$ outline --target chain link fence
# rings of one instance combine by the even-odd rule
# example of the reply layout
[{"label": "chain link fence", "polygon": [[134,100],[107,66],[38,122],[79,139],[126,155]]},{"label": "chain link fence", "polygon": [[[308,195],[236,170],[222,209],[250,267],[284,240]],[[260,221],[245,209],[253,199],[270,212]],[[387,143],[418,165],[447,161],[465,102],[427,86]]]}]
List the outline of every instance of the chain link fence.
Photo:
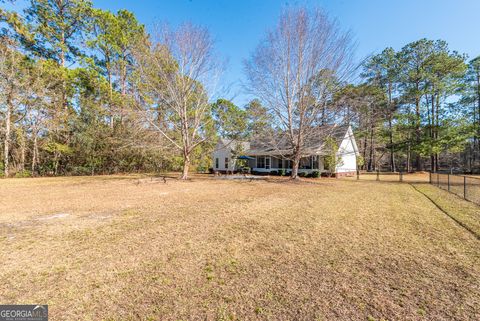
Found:
[{"label": "chain link fence", "polygon": [[420,173],[388,172],[382,172],[378,171],[374,172],[363,172],[357,171],[355,179],[360,180],[367,180],[389,182],[425,183],[429,183],[440,188],[448,191],[467,200],[480,205],[480,176],[473,176],[453,174],[443,173],[421,172]]},{"label": "chain link fence", "polygon": [[480,177],[476,177],[464,175],[460,175],[439,173],[430,173],[429,178],[430,185],[431,184],[448,191],[476,204],[480,205]]}]

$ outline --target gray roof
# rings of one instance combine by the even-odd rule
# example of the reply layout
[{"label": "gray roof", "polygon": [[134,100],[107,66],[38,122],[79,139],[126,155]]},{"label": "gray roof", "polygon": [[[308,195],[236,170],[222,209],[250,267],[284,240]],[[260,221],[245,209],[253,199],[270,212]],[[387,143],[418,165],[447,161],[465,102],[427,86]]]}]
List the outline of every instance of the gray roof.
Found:
[{"label": "gray roof", "polygon": [[220,148],[229,148],[232,150],[234,150],[240,147],[242,149],[240,150],[246,151],[250,149],[250,142],[239,141],[222,138],[220,138],[218,143]]},{"label": "gray roof", "polygon": [[[219,143],[224,146],[220,147],[229,147],[233,150],[237,149],[238,144],[242,144],[242,154],[251,156],[264,155],[287,155],[291,153],[292,147],[286,132],[282,132],[261,137],[257,137],[248,142],[239,142],[225,139],[221,139]],[[349,127],[350,126],[331,125],[315,127],[309,130],[305,138],[303,149],[306,155],[318,155],[325,154],[329,152],[325,147],[325,141],[328,137],[332,137],[339,147],[343,140]]]},{"label": "gray roof", "polygon": [[[334,139],[339,147],[347,132],[349,126],[340,126],[322,126],[313,128],[306,133],[305,141],[303,145],[303,150],[306,155],[314,155],[325,154],[329,152],[325,147],[325,140],[330,137]],[[250,149],[245,151],[245,155],[285,155],[291,153],[292,147],[289,137],[285,132],[277,133],[278,134],[268,135],[271,137],[262,137],[254,139],[250,142]]]}]

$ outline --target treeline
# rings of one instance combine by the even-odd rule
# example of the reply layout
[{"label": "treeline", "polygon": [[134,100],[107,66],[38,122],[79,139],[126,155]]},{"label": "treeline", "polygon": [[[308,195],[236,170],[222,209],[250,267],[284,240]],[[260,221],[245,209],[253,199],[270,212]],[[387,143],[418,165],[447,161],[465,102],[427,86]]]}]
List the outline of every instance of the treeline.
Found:
[{"label": "treeline", "polygon": [[399,51],[389,48],[365,61],[362,66],[362,84],[352,85],[347,80],[352,73],[352,38],[321,10],[291,9],[284,12],[275,28],[268,32],[245,65],[250,90],[257,98],[242,109],[225,99],[218,99],[218,80],[223,65],[207,29],[187,23],[175,29],[161,24],[149,33],[130,11],[122,10],[115,13],[94,8],[89,0],[32,0],[24,10],[8,10],[7,0],[0,0],[0,138],[2,143],[0,168],[2,176],[71,175],[109,174],[122,172],[180,170],[183,178],[187,178],[189,169],[206,170],[211,166],[210,154],[218,136],[244,140],[247,136],[278,137],[281,132],[290,145],[290,151],[283,155],[297,167],[317,126],[349,123],[353,125],[361,154],[359,161],[364,170],[419,170],[452,167],[467,171],[480,169],[480,57],[467,62],[467,57],[449,49],[444,41],[421,40],[407,45]]},{"label": "treeline", "polygon": [[2,151],[1,173],[5,176],[78,175],[144,171],[183,170],[183,178],[187,177],[189,168],[208,169],[213,138],[222,127],[224,134],[233,137],[246,123],[232,124],[232,120],[241,118],[242,110],[225,100],[212,104],[214,88],[221,66],[208,31],[187,23],[174,30],[163,24],[150,34],[131,12],[122,9],[116,13],[94,8],[89,0],[32,0],[24,10],[18,12],[0,8],[1,37],[0,48],[0,112]]},{"label": "treeline", "polygon": [[362,66],[362,74],[363,82],[359,85],[348,85],[339,92],[337,99],[350,108],[349,112],[355,114],[357,142],[361,151],[361,169],[370,170],[412,171],[417,170],[447,170],[467,172],[480,172],[480,57],[468,61],[467,56],[451,50],[445,41],[422,39],[408,44],[398,51],[388,47],[382,52],[367,59]]}]

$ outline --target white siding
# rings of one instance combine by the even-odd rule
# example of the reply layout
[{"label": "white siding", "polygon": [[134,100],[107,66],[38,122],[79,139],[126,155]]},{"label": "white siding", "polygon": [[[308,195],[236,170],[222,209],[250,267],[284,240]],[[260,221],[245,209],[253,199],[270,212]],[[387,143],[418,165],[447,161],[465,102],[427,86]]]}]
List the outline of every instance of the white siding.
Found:
[{"label": "white siding", "polygon": [[[218,170],[222,171],[229,170],[233,170],[233,162],[231,152],[231,147],[229,146],[225,147],[220,141],[215,148],[215,149],[212,155],[212,166],[213,170]],[[228,158],[228,168],[225,167],[225,158]],[[220,159],[219,160],[219,164],[218,168],[214,165],[216,165],[216,158]]]},{"label": "white siding", "polygon": [[[337,154],[337,156],[342,163],[336,168],[336,173],[355,172],[357,169],[357,160],[358,150],[353,133],[351,128],[349,127],[339,147]],[[232,159],[232,155],[231,151],[235,144],[228,143],[220,140],[217,144],[212,155],[212,166],[213,170],[222,171],[230,171],[234,169],[234,162]],[[256,159],[249,160],[248,163],[253,171],[262,172],[278,171],[280,169],[276,160],[273,156],[270,163],[271,169],[257,168],[257,163]],[[309,173],[315,171],[325,172],[323,156],[319,157],[319,169],[299,169],[299,172],[305,172]],[[249,150],[249,143],[241,143],[245,145],[242,150]],[[225,158],[228,158],[228,168],[225,167]],[[216,160],[218,157],[218,168],[216,165]]]},{"label": "white siding", "polygon": [[336,171],[337,173],[348,172],[355,172],[357,169],[357,159],[356,142],[355,144],[353,133],[350,127],[349,127],[345,136],[340,145],[339,150],[337,153],[337,156],[341,162]]}]

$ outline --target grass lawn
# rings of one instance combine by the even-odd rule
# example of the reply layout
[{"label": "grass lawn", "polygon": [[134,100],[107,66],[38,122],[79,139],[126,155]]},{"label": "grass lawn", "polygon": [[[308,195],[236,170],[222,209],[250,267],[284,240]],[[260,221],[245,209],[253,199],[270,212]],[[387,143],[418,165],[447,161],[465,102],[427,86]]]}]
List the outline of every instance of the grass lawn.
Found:
[{"label": "grass lawn", "polygon": [[480,320],[480,240],[444,213],[419,191],[443,202],[443,208],[476,231],[480,217],[480,208],[432,186],[402,183],[327,179],[297,183],[282,181],[233,181],[196,178],[189,182],[122,176],[109,177],[18,179],[0,180],[0,304],[49,304],[50,320],[350,320]]}]

